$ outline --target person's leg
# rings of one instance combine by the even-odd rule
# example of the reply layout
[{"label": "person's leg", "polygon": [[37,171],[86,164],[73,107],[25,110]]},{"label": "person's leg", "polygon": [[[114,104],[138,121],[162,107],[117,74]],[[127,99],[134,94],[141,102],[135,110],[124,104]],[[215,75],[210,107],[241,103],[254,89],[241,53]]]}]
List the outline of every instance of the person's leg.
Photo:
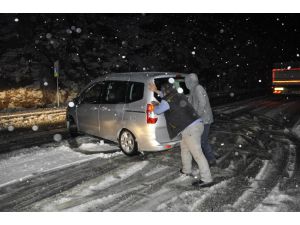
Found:
[{"label": "person's leg", "polygon": [[192,156],[189,151],[185,142],[185,135],[182,135],[182,139],[180,143],[181,152],[182,168],[182,172],[186,174],[191,174],[192,172]]},{"label": "person's leg", "polygon": [[209,145],[209,140],[208,140],[210,128],[210,124],[204,124],[204,129],[203,133],[201,137],[201,146],[204,154],[206,158],[209,162],[212,162],[216,160],[215,156],[213,152],[210,143]]},{"label": "person's leg", "polygon": [[201,124],[193,125],[190,129],[189,127],[185,138],[185,143],[192,156],[198,165],[200,173],[201,179],[202,181],[207,182],[211,182],[212,178],[208,163],[202,151],[201,145],[199,141],[199,139],[203,133],[204,127],[202,123]]}]

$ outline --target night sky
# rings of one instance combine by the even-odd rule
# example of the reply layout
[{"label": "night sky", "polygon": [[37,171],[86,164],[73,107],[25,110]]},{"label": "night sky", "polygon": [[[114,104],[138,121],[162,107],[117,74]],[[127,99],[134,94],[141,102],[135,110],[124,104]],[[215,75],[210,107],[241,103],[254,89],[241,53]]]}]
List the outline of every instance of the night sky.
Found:
[{"label": "night sky", "polygon": [[73,81],[81,87],[94,78],[110,72],[147,71],[168,71],[189,73],[194,72],[198,74],[201,81],[210,91],[222,91],[230,89],[249,89],[257,87],[269,88],[271,84],[271,70],[275,62],[283,62],[300,61],[300,14],[0,14],[0,76],[2,89],[27,85],[34,82],[43,82],[53,77],[53,61],[60,60],[61,81]]}]

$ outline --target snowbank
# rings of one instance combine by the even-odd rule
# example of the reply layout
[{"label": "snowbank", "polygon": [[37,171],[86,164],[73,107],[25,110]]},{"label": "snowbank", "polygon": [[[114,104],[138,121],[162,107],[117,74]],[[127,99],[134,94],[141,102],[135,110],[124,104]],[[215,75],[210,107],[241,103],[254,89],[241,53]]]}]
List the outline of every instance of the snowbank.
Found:
[{"label": "snowbank", "polygon": [[[0,91],[0,109],[15,108],[32,108],[41,107],[46,105],[55,103],[57,101],[56,96],[56,90],[45,89],[41,88],[36,88],[24,87],[22,88],[18,88]],[[76,96],[76,93],[68,90],[60,90],[60,103],[64,103],[70,100]]]},{"label": "snowbank", "polygon": [[300,120],[298,120],[298,121],[292,129],[292,131],[299,139],[300,137]]}]

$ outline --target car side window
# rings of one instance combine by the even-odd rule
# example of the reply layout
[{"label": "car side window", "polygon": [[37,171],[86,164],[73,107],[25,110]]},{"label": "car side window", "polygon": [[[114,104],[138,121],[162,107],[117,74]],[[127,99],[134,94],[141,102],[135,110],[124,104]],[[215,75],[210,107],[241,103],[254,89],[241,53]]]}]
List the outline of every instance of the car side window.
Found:
[{"label": "car side window", "polygon": [[81,100],[82,103],[95,104],[100,104],[101,102],[101,94],[103,90],[103,83],[97,83],[86,90],[83,94]]},{"label": "car side window", "polygon": [[126,102],[129,103],[141,100],[142,98],[143,100],[144,92],[144,83],[136,82],[128,82],[128,87],[126,95]]},{"label": "car side window", "polygon": [[118,104],[125,103],[125,95],[127,87],[127,82],[125,81],[106,81],[105,84],[104,94],[102,99],[104,104]]}]

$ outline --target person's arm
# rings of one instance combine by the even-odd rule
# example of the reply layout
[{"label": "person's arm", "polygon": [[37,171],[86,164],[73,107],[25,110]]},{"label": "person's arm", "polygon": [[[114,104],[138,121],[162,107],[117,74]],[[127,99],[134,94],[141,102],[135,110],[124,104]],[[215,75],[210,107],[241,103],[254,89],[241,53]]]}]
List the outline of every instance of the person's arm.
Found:
[{"label": "person's arm", "polygon": [[170,109],[170,107],[167,101],[163,100],[162,100],[160,104],[155,106],[154,111],[154,113],[158,115],[161,114]]},{"label": "person's arm", "polygon": [[197,112],[198,112],[199,116],[202,116],[204,112],[205,105],[207,104],[206,101],[205,95],[207,95],[206,91],[199,85],[196,88],[195,95],[197,96],[195,96],[197,100],[198,104],[196,108]]}]

